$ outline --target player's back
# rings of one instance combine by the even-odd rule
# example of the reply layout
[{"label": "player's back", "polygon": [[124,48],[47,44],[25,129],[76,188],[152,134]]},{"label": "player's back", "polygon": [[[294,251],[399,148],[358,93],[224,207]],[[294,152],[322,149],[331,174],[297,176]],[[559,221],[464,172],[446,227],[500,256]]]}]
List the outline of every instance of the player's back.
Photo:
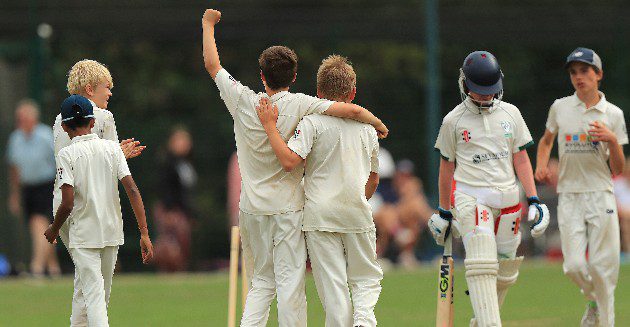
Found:
[{"label": "player's back", "polygon": [[321,115],[312,115],[304,118],[300,127],[304,126],[304,131],[298,128],[295,139],[299,139],[299,133],[313,133],[312,147],[306,159],[304,188],[306,199],[304,213],[304,230],[321,230],[335,232],[363,232],[374,228],[371,211],[365,195],[365,187],[371,171],[377,170],[378,150],[378,140],[376,132],[372,126],[348,119],[344,119]]},{"label": "player's back", "polygon": [[278,106],[279,117],[276,125],[281,136],[286,141],[290,138],[301,119],[307,115],[321,113],[328,109],[333,102],[299,93],[291,93],[287,91],[277,92],[270,97],[264,93],[256,93],[233,78],[226,70],[222,69],[217,73],[215,80],[221,96],[234,120],[234,128],[239,166],[242,180],[242,186],[240,202],[240,209],[249,214],[268,215],[302,210],[304,203],[304,193],[301,183],[303,172],[303,165],[298,166],[291,172],[285,172],[274,153],[264,129],[258,117],[255,109],[262,97],[270,98],[272,103]]},{"label": "player's back", "polygon": [[[118,188],[118,182],[122,175],[128,174],[128,168],[121,150],[117,142],[100,139],[96,134],[89,134],[75,137],[70,145],[62,149],[58,154],[60,164],[56,189],[65,184],[74,186],[74,206],[69,220],[70,230],[70,246],[97,247],[122,244],[122,218]],[[85,231],[85,228],[92,228],[94,232]],[[70,169],[72,173],[63,172]]]}]

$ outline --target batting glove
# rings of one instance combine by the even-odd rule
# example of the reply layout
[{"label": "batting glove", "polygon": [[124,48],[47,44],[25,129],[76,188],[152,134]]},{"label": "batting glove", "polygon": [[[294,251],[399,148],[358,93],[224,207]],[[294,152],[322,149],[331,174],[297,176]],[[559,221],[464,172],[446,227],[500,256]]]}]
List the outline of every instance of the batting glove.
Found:
[{"label": "batting glove", "polygon": [[528,198],[529,211],[528,212],[528,220],[533,223],[531,226],[531,233],[532,237],[536,238],[541,236],[545,231],[549,223],[550,218],[549,215],[549,211],[546,205],[541,203],[537,195],[532,197]]},{"label": "batting glove", "polygon": [[438,213],[434,213],[429,220],[428,226],[435,240],[438,245],[444,245],[446,239],[451,231],[451,224],[453,217],[451,212],[442,208],[438,208]]}]

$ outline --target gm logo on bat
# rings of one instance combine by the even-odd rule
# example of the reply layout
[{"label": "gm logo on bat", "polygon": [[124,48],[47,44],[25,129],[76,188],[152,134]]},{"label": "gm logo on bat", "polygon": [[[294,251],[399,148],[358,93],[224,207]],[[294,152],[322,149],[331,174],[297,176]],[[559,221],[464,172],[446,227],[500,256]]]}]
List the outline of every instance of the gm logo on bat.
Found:
[{"label": "gm logo on bat", "polygon": [[449,265],[447,264],[443,264],[445,265],[441,265],[440,270],[441,270],[440,277],[439,289],[441,293],[441,297],[444,298],[446,297],[446,292],[448,291],[449,287],[449,277],[448,279],[449,271]]}]

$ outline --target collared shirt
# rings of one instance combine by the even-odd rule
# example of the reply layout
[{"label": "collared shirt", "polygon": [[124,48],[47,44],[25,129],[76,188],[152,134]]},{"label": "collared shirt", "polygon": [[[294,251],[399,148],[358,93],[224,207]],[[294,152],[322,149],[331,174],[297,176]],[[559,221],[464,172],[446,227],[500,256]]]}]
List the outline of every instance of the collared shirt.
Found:
[{"label": "collared shirt", "polygon": [[517,107],[504,101],[495,101],[493,108],[480,110],[468,98],[445,116],[434,147],[439,150],[442,157],[448,161],[457,163],[454,176],[455,181],[478,187],[487,187],[506,188],[514,186],[516,182],[516,178],[513,165],[513,154],[518,152],[534,144],[530,132]]},{"label": "collared shirt", "polygon": [[602,122],[615,134],[620,145],[627,144],[628,140],[624,114],[621,109],[607,101],[604,94],[600,92],[600,101],[590,109],[574,94],[557,100],[550,106],[546,127],[551,133],[557,133],[559,160],[559,179],[557,189],[559,193],[574,192],[613,191],[611,172],[608,165],[609,147],[607,142],[592,142],[588,130],[592,128],[588,124],[597,121]]},{"label": "collared shirt", "polygon": [[70,145],[60,150],[57,159],[57,176],[56,189],[66,184],[74,187],[74,206],[68,219],[69,229],[69,248],[102,248],[108,246],[122,245],[124,241],[122,216],[118,188],[118,181],[126,176],[131,175],[124,155],[118,143],[113,141],[100,139],[95,133],[75,137]]},{"label": "collared shirt", "polygon": [[30,134],[26,134],[23,130],[17,129],[11,133],[7,147],[7,157],[8,163],[17,167],[19,173],[20,183],[25,186],[35,185],[53,181],[55,177],[55,161],[53,149],[53,136],[51,128],[49,126],[39,123],[34,128]]},{"label": "collared shirt", "polygon": [[[113,141],[118,142],[118,136],[114,118],[112,112],[97,107],[95,103],[91,100],[89,100],[92,105],[95,118],[95,122],[91,132],[100,138]],[[61,114],[58,114],[53,125],[54,143],[54,152],[56,157],[61,149],[71,144],[71,140],[68,135],[63,129],[61,125]],[[53,193],[53,217],[61,203],[61,190],[55,186]]]},{"label": "collared shirt", "polygon": [[[302,210],[304,203],[304,192],[301,182],[304,171],[303,165],[298,166],[291,172],[285,172],[282,168],[279,161],[275,155],[262,125],[259,120],[255,108],[259,103],[259,98],[268,97],[265,93],[256,93],[233,78],[225,69],[220,69],[215,78],[215,82],[220,92],[220,95],[233,119],[239,166],[242,179],[242,188],[239,207],[247,214],[270,215]],[[278,106],[279,117],[276,126],[285,143],[292,136],[300,120],[307,115],[324,113],[334,102],[298,93],[284,91],[275,94],[270,97],[271,102]]]},{"label": "collared shirt", "polygon": [[321,231],[347,233],[365,232],[375,229],[371,209],[365,195],[365,187],[371,172],[378,172],[378,156],[379,148],[378,139],[375,129],[370,125],[351,120],[321,115],[311,115],[303,118],[287,146],[302,158],[306,159],[304,185],[306,199],[304,210],[303,231]]}]

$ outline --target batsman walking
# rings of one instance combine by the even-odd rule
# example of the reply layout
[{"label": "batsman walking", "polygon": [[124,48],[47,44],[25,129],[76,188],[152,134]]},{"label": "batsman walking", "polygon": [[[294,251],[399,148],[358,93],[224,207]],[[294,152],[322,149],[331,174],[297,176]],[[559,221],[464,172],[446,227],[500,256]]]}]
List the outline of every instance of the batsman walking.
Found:
[{"label": "batsman walking", "polygon": [[[475,316],[471,321],[471,326],[501,326],[499,309],[505,298],[508,288],[515,283],[523,257],[517,257],[516,252],[521,240],[519,228],[521,214],[520,193],[516,178],[521,182],[527,196],[529,207],[528,217],[533,223],[531,231],[533,238],[542,235],[549,222],[549,212],[537,197],[532,167],[526,149],[533,144],[532,138],[518,108],[502,100],[503,94],[503,74],[495,57],[487,51],[475,51],[467,56],[460,71],[459,86],[463,101],[444,118],[435,146],[440,151],[441,157],[439,176],[439,213],[432,216],[429,222],[429,227],[438,244],[443,245],[451,232],[462,236],[466,254],[465,261],[466,279]],[[450,198],[454,188],[453,203]]]}]

